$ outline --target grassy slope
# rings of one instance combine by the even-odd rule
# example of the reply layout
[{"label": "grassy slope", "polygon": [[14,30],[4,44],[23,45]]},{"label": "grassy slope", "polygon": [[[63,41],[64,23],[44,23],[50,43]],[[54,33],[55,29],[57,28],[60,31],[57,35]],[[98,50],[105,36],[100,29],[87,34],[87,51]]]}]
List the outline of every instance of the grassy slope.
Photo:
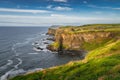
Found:
[{"label": "grassy slope", "polygon": [[[10,80],[120,80],[120,39],[112,39],[114,40],[109,40],[108,42],[101,46],[93,49],[93,47],[92,49],[87,55],[85,59],[80,61],[70,62],[69,63],[64,65],[51,68],[43,70],[44,71],[40,71],[33,73],[22,76],[18,76]],[[87,43],[87,47],[90,51],[91,47],[91,45],[90,47]],[[119,34],[118,35],[119,37]]]}]

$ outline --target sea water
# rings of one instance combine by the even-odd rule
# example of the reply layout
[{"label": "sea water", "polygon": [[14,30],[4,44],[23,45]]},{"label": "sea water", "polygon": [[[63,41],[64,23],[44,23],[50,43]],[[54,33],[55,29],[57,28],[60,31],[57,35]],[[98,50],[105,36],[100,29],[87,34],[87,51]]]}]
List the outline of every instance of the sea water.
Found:
[{"label": "sea water", "polygon": [[[45,44],[45,42],[50,43],[52,43],[46,39],[51,36],[46,35],[47,31],[48,31],[48,27],[0,27],[0,80],[7,80],[8,77],[16,76],[16,75],[37,70],[41,70],[42,69],[51,67],[64,64],[70,61],[78,60],[82,58],[81,57],[75,56],[76,57],[70,56],[65,56],[63,55],[61,56],[50,51],[46,49],[47,44]],[[36,42],[38,44],[36,45],[40,47],[44,50],[38,50],[34,47]]]}]

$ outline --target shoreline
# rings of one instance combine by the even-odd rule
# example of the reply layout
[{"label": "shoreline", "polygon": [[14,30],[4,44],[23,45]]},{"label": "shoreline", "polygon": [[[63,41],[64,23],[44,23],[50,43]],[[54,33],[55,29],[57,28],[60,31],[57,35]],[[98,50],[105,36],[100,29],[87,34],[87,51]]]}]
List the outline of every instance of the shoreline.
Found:
[{"label": "shoreline", "polygon": [[[81,80],[82,79],[86,80],[89,79],[93,79],[97,80],[101,78],[101,76],[106,76],[103,78],[108,79],[106,78],[110,76],[109,73],[112,74],[116,73],[117,74],[117,78],[113,78],[112,80],[115,80],[120,77],[118,76],[117,71],[119,71],[119,62],[120,64],[119,57],[119,51],[120,45],[118,45],[120,42],[120,37],[119,35],[120,31],[120,27],[114,27],[114,25],[111,26],[113,27],[109,27],[109,25],[105,25],[108,27],[102,26],[104,27],[98,27],[102,25],[100,25],[93,27],[93,25],[87,25],[87,29],[85,26],[81,28],[82,27],[61,27],[53,31],[54,32],[50,31],[54,36],[55,41],[51,44],[50,45],[52,50],[57,51],[58,56],[59,55],[65,55],[72,54],[73,57],[75,53],[76,54],[80,52],[84,52],[85,50],[84,57],[86,57],[81,60],[75,61],[71,61],[68,63],[63,65],[51,67],[46,69],[44,69],[41,71],[37,71],[37,73],[34,72],[32,73],[20,76],[17,76],[11,79],[12,80],[20,80],[21,78],[24,80],[28,80],[30,79],[35,80],[40,79],[45,80],[43,79],[51,80],[55,80],[56,78],[61,80],[68,79],[72,79],[70,78],[77,80],[77,79]],[[114,61],[114,60],[118,62],[115,63],[110,63]],[[103,32],[103,28],[105,28],[104,30]],[[94,28],[95,31],[93,31]],[[114,70],[115,68],[115,72]],[[92,26],[92,29],[91,28]],[[79,73],[81,74],[78,74]],[[109,74],[106,74],[107,73]],[[83,77],[80,77],[81,76]]]}]

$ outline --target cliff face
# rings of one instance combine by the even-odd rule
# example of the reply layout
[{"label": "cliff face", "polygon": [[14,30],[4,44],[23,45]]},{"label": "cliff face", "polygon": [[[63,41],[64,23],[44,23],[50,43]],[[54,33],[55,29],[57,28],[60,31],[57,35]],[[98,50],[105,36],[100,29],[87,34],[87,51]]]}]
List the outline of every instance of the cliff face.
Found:
[{"label": "cliff face", "polygon": [[84,44],[89,43],[89,44],[91,43],[102,44],[102,42],[108,40],[112,39],[115,35],[117,33],[111,32],[100,31],[96,32],[87,32],[73,33],[69,33],[67,30],[63,29],[57,29],[51,30],[49,29],[48,33],[52,34],[53,36],[54,34],[55,42],[56,44],[57,42],[59,46],[53,46],[55,45],[50,46],[51,48],[51,50],[56,51],[61,47],[62,49],[67,50],[83,50],[84,48]]},{"label": "cliff face", "polygon": [[92,33],[87,32],[87,33],[72,34],[60,33],[62,34],[56,33],[55,38],[57,43],[58,41],[60,44],[60,40],[63,40],[61,41],[63,45],[64,44],[68,49],[78,49],[82,48],[82,46],[85,42],[89,43],[90,42],[94,42],[92,41],[97,42],[98,42],[98,43],[105,39],[109,39],[113,37],[114,34],[109,32],[98,32],[94,33],[96,32],[90,32]]}]

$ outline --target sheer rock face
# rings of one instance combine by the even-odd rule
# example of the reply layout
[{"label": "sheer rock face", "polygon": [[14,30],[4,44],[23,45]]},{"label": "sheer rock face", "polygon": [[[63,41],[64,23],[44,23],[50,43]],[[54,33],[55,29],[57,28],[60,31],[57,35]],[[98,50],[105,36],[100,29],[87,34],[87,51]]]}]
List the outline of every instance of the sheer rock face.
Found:
[{"label": "sheer rock face", "polygon": [[55,42],[57,42],[61,45],[67,46],[66,47],[66,49],[73,50],[71,49],[75,50],[76,48],[76,50],[81,49],[81,47],[84,43],[85,42],[89,43],[93,41],[98,42],[103,41],[105,39],[112,39],[110,38],[114,37],[115,34],[111,32],[106,32],[102,31],[94,32],[95,31],[91,32],[87,32],[73,33],[69,33],[69,30],[65,31],[67,30],[61,29],[57,29],[51,30],[49,29],[48,33],[52,33],[53,34],[55,38]]}]

